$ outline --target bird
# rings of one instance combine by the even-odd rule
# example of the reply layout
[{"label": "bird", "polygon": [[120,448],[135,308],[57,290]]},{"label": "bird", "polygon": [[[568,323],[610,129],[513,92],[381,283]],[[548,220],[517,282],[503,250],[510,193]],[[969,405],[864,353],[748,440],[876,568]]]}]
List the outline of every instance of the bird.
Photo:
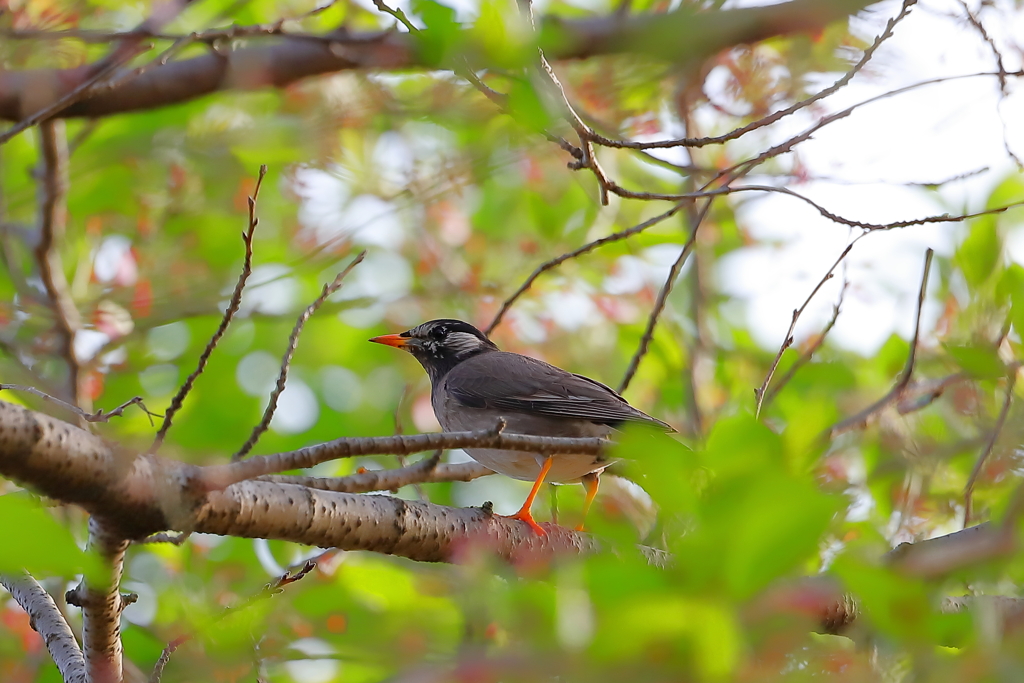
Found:
[{"label": "bird", "polygon": [[[501,350],[482,332],[467,322],[454,319],[433,319],[401,333],[376,336],[369,341],[408,351],[421,364],[431,381],[431,404],[443,431],[473,431],[491,428],[503,420],[505,432],[550,437],[605,437],[627,423],[647,425],[666,432],[675,431],[671,426],[637,409],[608,386],[582,375],[575,374],[534,358]],[[507,477],[533,482],[533,486],[520,510],[509,517],[527,523],[539,536],[547,533],[534,519],[530,509],[543,483],[583,483],[586,489],[583,513],[584,520],[598,491],[599,475],[611,462],[605,456],[588,454],[544,454],[472,447],[466,452],[479,463]]]}]

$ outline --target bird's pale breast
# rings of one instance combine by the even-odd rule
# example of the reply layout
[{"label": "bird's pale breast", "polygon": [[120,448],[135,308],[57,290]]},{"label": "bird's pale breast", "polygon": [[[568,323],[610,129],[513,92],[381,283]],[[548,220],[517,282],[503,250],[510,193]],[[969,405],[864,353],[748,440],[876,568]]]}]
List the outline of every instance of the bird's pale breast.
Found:
[{"label": "bird's pale breast", "polygon": [[[583,420],[564,419],[484,408],[475,408],[459,405],[443,391],[434,390],[432,394],[432,403],[436,417],[445,431],[472,431],[496,425],[499,418],[506,420],[505,432],[561,437],[602,437],[613,431],[610,427]],[[535,481],[546,457],[540,454],[492,449],[466,449],[467,453],[476,461],[501,474],[520,480]],[[587,454],[558,454],[553,456],[552,468],[546,478],[548,482],[565,483],[572,482],[589,473],[602,470],[612,463],[606,457]]]}]

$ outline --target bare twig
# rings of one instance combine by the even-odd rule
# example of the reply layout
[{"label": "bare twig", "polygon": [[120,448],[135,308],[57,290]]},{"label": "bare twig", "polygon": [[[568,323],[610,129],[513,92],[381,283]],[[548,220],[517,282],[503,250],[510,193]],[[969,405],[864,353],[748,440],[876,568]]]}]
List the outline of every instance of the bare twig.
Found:
[{"label": "bare twig", "polygon": [[328,478],[280,475],[266,475],[258,480],[297,485],[324,490],[347,493],[364,493],[376,491],[396,491],[404,486],[422,483],[453,482],[464,482],[493,474],[493,471],[475,462],[469,462],[454,464],[439,464],[440,453],[408,466],[389,470],[366,471],[347,476]]},{"label": "bare twig", "polygon": [[770,404],[774,398],[789,382],[800,368],[810,361],[816,351],[822,346],[826,337],[836,323],[840,312],[846,290],[849,282],[844,278],[837,301],[834,306],[831,318],[813,342],[787,370],[777,382],[769,388],[764,399],[764,404]]},{"label": "bare twig", "polygon": [[80,364],[74,348],[75,336],[81,324],[80,315],[71,296],[60,253],[67,221],[68,151],[64,122],[51,120],[40,127],[40,160],[38,192],[40,209],[39,224],[39,241],[34,250],[35,259],[60,338],[59,353],[66,363],[68,374],[65,400],[76,406],[82,402],[80,391]]},{"label": "bare twig", "polygon": [[826,431],[827,437],[832,438],[851,430],[864,427],[878,412],[892,403],[898,401],[903,394],[911,379],[916,360],[917,348],[920,336],[921,313],[926,299],[927,283],[934,252],[929,248],[926,252],[925,261],[922,278],[917,300],[917,307],[914,330],[906,363],[895,385],[887,394],[858,413],[835,424]]},{"label": "bare twig", "polygon": [[625,391],[632,379],[653,338],[655,328],[678,276],[687,258],[695,246],[699,228],[709,211],[713,200],[709,198],[698,215],[691,229],[691,233],[680,254],[671,267],[667,278],[661,289],[649,316],[646,327],[635,352],[617,390],[620,394]]},{"label": "bare twig", "polygon": [[225,333],[229,325],[240,306],[243,291],[251,272],[253,252],[252,248],[254,232],[260,221],[255,212],[261,184],[267,172],[267,166],[261,164],[253,193],[248,199],[248,226],[242,237],[245,248],[242,270],[220,323],[201,354],[196,368],[187,378],[173,398],[165,414],[163,422],[148,452],[155,453],[163,442],[176,414],[180,409],[198,377],[202,374],[213,351]]},{"label": "bare twig", "polygon": [[[814,297],[826,283],[833,278],[836,269],[850,252],[858,237],[846,247],[837,259],[811,292],[800,307],[793,311],[791,322],[783,341],[761,385],[754,390],[756,404],[755,417],[759,418],[766,392],[781,359],[784,353],[793,343],[793,335],[797,322]],[[839,307],[837,303],[835,308],[837,316]],[[829,326],[829,330],[834,323],[834,319]]]},{"label": "bare twig", "polygon": [[[225,609],[216,618],[216,622],[234,613],[247,608],[256,602],[270,598],[282,592],[285,586],[300,580],[315,568],[316,564],[314,560],[308,560],[297,572],[287,572],[273,581],[266,584],[260,592],[251,596],[243,602]],[[162,652],[149,678],[149,683],[160,683],[165,668],[172,654],[182,645],[192,639],[192,635],[183,635],[169,642]]]},{"label": "bare twig", "polygon": [[10,384],[0,384],[0,391],[7,390],[23,391],[37,396],[42,399],[60,406],[74,413],[87,422],[92,423],[106,423],[113,417],[122,417],[125,409],[133,405],[137,406],[150,417],[151,424],[153,418],[162,416],[147,409],[141,397],[137,396],[123,403],[109,412],[100,409],[92,413],[85,411],[70,403],[41,391],[34,387]]},{"label": "bare twig", "polygon": [[908,414],[923,409],[942,396],[947,388],[954,385],[972,379],[967,372],[959,372],[940,379],[914,382],[909,385],[897,404],[897,410],[901,415]]},{"label": "bare twig", "polygon": [[1024,163],[1011,147],[1007,138],[1007,128],[1006,121],[1000,110],[1004,99],[1009,95],[1008,80],[1008,73],[1003,56],[995,41],[988,32],[978,16],[972,12],[964,0],[958,0],[966,15],[968,21],[976,30],[984,42],[989,46],[996,62],[1002,100],[996,105],[1003,131],[1002,137],[1004,149],[1019,168],[1024,167]]},{"label": "bare twig", "polygon": [[674,139],[648,142],[639,142],[611,139],[595,134],[591,130],[591,141],[602,146],[640,150],[681,147],[698,148],[706,146],[722,144],[739,138],[748,133],[772,124],[783,118],[799,111],[835,93],[850,82],[854,76],[862,70],[883,42],[892,37],[895,26],[908,15],[916,0],[905,0],[898,15],[890,19],[883,30],[865,51],[858,62],[832,85],[814,95],[758,120],[719,136]]},{"label": "bare twig", "polygon": [[503,432],[493,428],[483,430],[372,437],[346,437],[292,451],[263,456],[257,456],[228,464],[207,466],[201,469],[199,477],[205,490],[219,490],[238,482],[293,469],[304,469],[335,459],[367,455],[410,454],[431,450],[461,448],[490,448],[547,454],[573,453],[586,454],[601,454],[610,443],[602,438],[570,438],[538,436]]},{"label": "bare twig", "polygon": [[269,401],[260,423],[255,426],[250,436],[237,453],[232,456],[232,461],[236,462],[244,458],[256,444],[264,432],[268,429],[277,406],[278,400],[285,387],[292,357],[297,347],[299,338],[306,322],[320,307],[325,301],[341,287],[345,278],[355,266],[359,264],[367,253],[363,251],[347,266],[339,273],[331,283],[324,285],[321,293],[303,312],[298,318],[289,339],[288,345],[282,360],[279,375],[275,386],[270,395]]},{"label": "bare twig", "polygon": [[29,616],[31,627],[40,634],[65,683],[86,683],[87,679],[84,656],[69,625],[51,596],[28,574],[0,576],[0,582],[11,594],[14,599]]},{"label": "bare twig", "polygon": [[502,320],[505,315],[512,306],[525,292],[529,290],[539,276],[566,261],[584,254],[604,245],[631,237],[669,218],[679,212],[689,201],[682,201],[667,211],[651,218],[626,230],[611,234],[588,243],[572,251],[565,253],[538,266],[511,296],[506,299],[485,331],[489,336]]},{"label": "bare twig", "polygon": [[1004,401],[996,422],[992,429],[991,434],[983,450],[979,456],[972,470],[965,486],[964,497],[965,510],[963,527],[968,528],[972,512],[972,498],[975,484],[987,459],[992,452],[1005,423],[1012,404],[1017,373],[1015,369],[1009,371]]},{"label": "bare twig", "polygon": [[149,683],[160,683],[165,668],[169,661],[171,656],[179,647],[190,639],[190,636],[181,636],[168,643],[161,653],[148,679]]},{"label": "bare twig", "polygon": [[[766,150],[757,156],[738,163],[719,172],[717,176],[708,183],[708,187],[721,178],[732,177],[737,173],[744,174],[768,160],[790,151],[798,144],[810,138],[815,132],[828,125],[849,116],[858,109],[866,105],[902,94],[925,86],[964,79],[985,76],[1002,76],[997,72],[980,72],[976,73],[929,79],[898,88],[864,100],[832,114],[823,117],[806,130]],[[1024,70],[1005,74],[1005,76],[1024,77]]]},{"label": "bare twig", "polygon": [[382,12],[391,16],[404,26],[410,33],[416,33],[420,30],[412,23],[401,9],[393,9],[381,0],[373,0],[373,4]]}]

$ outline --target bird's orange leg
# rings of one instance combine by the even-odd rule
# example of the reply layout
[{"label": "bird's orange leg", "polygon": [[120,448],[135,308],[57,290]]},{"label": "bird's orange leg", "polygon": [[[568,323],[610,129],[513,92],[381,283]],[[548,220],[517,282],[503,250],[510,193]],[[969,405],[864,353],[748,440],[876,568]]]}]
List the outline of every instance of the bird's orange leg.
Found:
[{"label": "bird's orange leg", "polygon": [[576,528],[576,531],[584,531],[584,523],[593,502],[598,492],[599,484],[599,473],[591,473],[581,478],[581,481],[584,485],[586,489],[586,495],[583,508],[583,513],[582,518],[579,524]]},{"label": "bird's orange leg", "polygon": [[531,512],[532,505],[547,475],[551,468],[553,461],[549,456],[545,461],[537,478],[530,492],[520,510],[507,518],[520,520],[526,522],[538,535],[545,536],[546,532],[533,518]]}]

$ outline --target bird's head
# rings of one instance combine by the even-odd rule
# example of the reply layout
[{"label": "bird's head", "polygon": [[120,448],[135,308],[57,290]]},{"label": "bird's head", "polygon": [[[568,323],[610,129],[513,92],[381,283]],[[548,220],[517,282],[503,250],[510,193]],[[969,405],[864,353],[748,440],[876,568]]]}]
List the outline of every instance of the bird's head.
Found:
[{"label": "bird's head", "polygon": [[453,319],[439,319],[423,323],[405,332],[374,337],[369,341],[403,349],[409,352],[421,363],[433,380],[442,376],[459,362],[477,354],[498,349],[480,330],[465,322]]}]

